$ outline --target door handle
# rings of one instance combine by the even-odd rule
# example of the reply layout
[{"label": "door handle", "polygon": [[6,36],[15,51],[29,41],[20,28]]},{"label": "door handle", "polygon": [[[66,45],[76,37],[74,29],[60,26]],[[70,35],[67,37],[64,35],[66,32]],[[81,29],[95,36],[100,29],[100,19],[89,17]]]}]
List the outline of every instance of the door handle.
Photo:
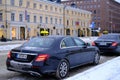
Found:
[{"label": "door handle", "polygon": [[67,50],[67,53],[72,53],[74,51]]}]

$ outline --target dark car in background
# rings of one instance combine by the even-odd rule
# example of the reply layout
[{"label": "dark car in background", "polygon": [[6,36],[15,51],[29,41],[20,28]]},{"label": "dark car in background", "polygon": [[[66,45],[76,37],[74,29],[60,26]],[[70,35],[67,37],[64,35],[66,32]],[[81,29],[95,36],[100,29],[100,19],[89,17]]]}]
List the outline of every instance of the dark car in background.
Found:
[{"label": "dark car in background", "polygon": [[94,46],[97,46],[100,50],[102,53],[106,53],[107,54],[111,53],[115,53],[119,55],[120,55],[120,34],[114,33],[110,33],[112,34],[106,34],[101,36],[91,44]]},{"label": "dark car in background", "polygon": [[11,71],[15,71],[25,73],[29,73],[35,75],[44,75],[48,74],[53,75],[53,74],[58,78],[62,78],[66,77],[69,71],[69,69],[71,69],[78,66],[85,64],[90,63],[98,64],[99,62],[100,57],[99,53],[99,49],[96,47],[92,46],[88,46],[85,42],[80,39],[76,37],[54,36],[48,36],[44,37],[36,37],[28,41],[21,46],[13,49],[9,52],[8,57],[6,62],[7,68],[7,69]]}]

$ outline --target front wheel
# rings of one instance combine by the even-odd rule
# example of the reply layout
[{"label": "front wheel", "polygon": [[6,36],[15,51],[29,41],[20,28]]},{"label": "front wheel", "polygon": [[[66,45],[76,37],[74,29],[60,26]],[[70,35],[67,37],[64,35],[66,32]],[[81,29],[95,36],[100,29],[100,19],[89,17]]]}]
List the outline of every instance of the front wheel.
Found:
[{"label": "front wheel", "polygon": [[97,52],[94,57],[93,65],[94,64],[95,65],[99,64],[100,56],[101,55]]},{"label": "front wheel", "polygon": [[69,71],[69,64],[67,60],[63,59],[64,60],[61,60],[57,68],[56,75],[57,78],[61,79],[66,77]]}]

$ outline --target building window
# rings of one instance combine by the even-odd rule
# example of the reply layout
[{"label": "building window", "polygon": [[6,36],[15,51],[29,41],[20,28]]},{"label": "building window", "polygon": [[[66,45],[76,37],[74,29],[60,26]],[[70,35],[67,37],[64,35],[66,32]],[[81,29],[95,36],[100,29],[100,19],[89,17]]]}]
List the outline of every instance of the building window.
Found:
[{"label": "building window", "polygon": [[40,16],[40,23],[42,23],[42,16]]},{"label": "building window", "polygon": [[55,24],[57,24],[57,18],[55,18]]},{"label": "building window", "polygon": [[55,8],[55,12],[57,12],[57,8]]},{"label": "building window", "polygon": [[30,5],[30,2],[28,0],[26,5],[27,9]]},{"label": "building window", "polygon": [[36,16],[34,16],[34,23],[36,23]]},{"label": "building window", "polygon": [[23,20],[23,14],[19,14],[19,21],[22,22]]},{"label": "building window", "polygon": [[15,13],[11,13],[11,21],[14,21],[15,19]]},{"label": "building window", "polygon": [[46,19],[46,23],[48,23],[48,17],[46,17],[45,21]]},{"label": "building window", "polygon": [[12,6],[14,6],[14,0],[10,0]]},{"label": "building window", "polygon": [[30,15],[27,15],[27,22],[30,22]]},{"label": "building window", "polygon": [[2,18],[2,15],[4,14],[0,13],[0,21],[4,20]]},{"label": "building window", "polygon": [[36,8],[36,5],[38,4],[34,3],[33,6],[33,8]]},{"label": "building window", "polygon": [[59,19],[60,24],[62,24],[62,19]]},{"label": "building window", "polygon": [[100,5],[98,5],[98,8],[100,8]]},{"label": "building window", "polygon": [[45,9],[46,10],[48,10],[48,6],[46,4]]},{"label": "building window", "polygon": [[53,24],[53,18],[51,18],[50,21],[51,24]]},{"label": "building window", "polygon": [[67,27],[69,24],[69,20],[67,20]]},{"label": "building window", "polygon": [[41,5],[40,3],[39,8],[42,9],[42,4]]},{"label": "building window", "polygon": [[23,0],[19,0],[19,6],[22,6]]},{"label": "building window", "polygon": [[59,10],[60,14],[62,11],[60,8]]},{"label": "building window", "polygon": [[96,10],[94,10],[94,14],[96,14]]},{"label": "building window", "polygon": [[51,5],[50,10],[53,11],[53,7]]},{"label": "building window", "polygon": [[0,4],[2,4],[2,0],[0,0]]}]

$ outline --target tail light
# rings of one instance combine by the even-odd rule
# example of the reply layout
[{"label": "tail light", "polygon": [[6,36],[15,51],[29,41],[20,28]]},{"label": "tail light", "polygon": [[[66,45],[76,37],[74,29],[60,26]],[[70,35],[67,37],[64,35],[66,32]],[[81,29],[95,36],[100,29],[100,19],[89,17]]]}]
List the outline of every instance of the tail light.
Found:
[{"label": "tail light", "polygon": [[35,61],[44,61],[48,59],[49,57],[49,55],[47,54],[42,54],[38,55]]},{"label": "tail light", "polygon": [[11,53],[10,50],[7,56],[7,58],[11,58]]},{"label": "tail light", "polygon": [[96,45],[95,42],[92,42],[92,46],[95,46]]},{"label": "tail light", "polygon": [[112,45],[113,46],[117,46],[119,44],[117,42],[113,42]]}]

